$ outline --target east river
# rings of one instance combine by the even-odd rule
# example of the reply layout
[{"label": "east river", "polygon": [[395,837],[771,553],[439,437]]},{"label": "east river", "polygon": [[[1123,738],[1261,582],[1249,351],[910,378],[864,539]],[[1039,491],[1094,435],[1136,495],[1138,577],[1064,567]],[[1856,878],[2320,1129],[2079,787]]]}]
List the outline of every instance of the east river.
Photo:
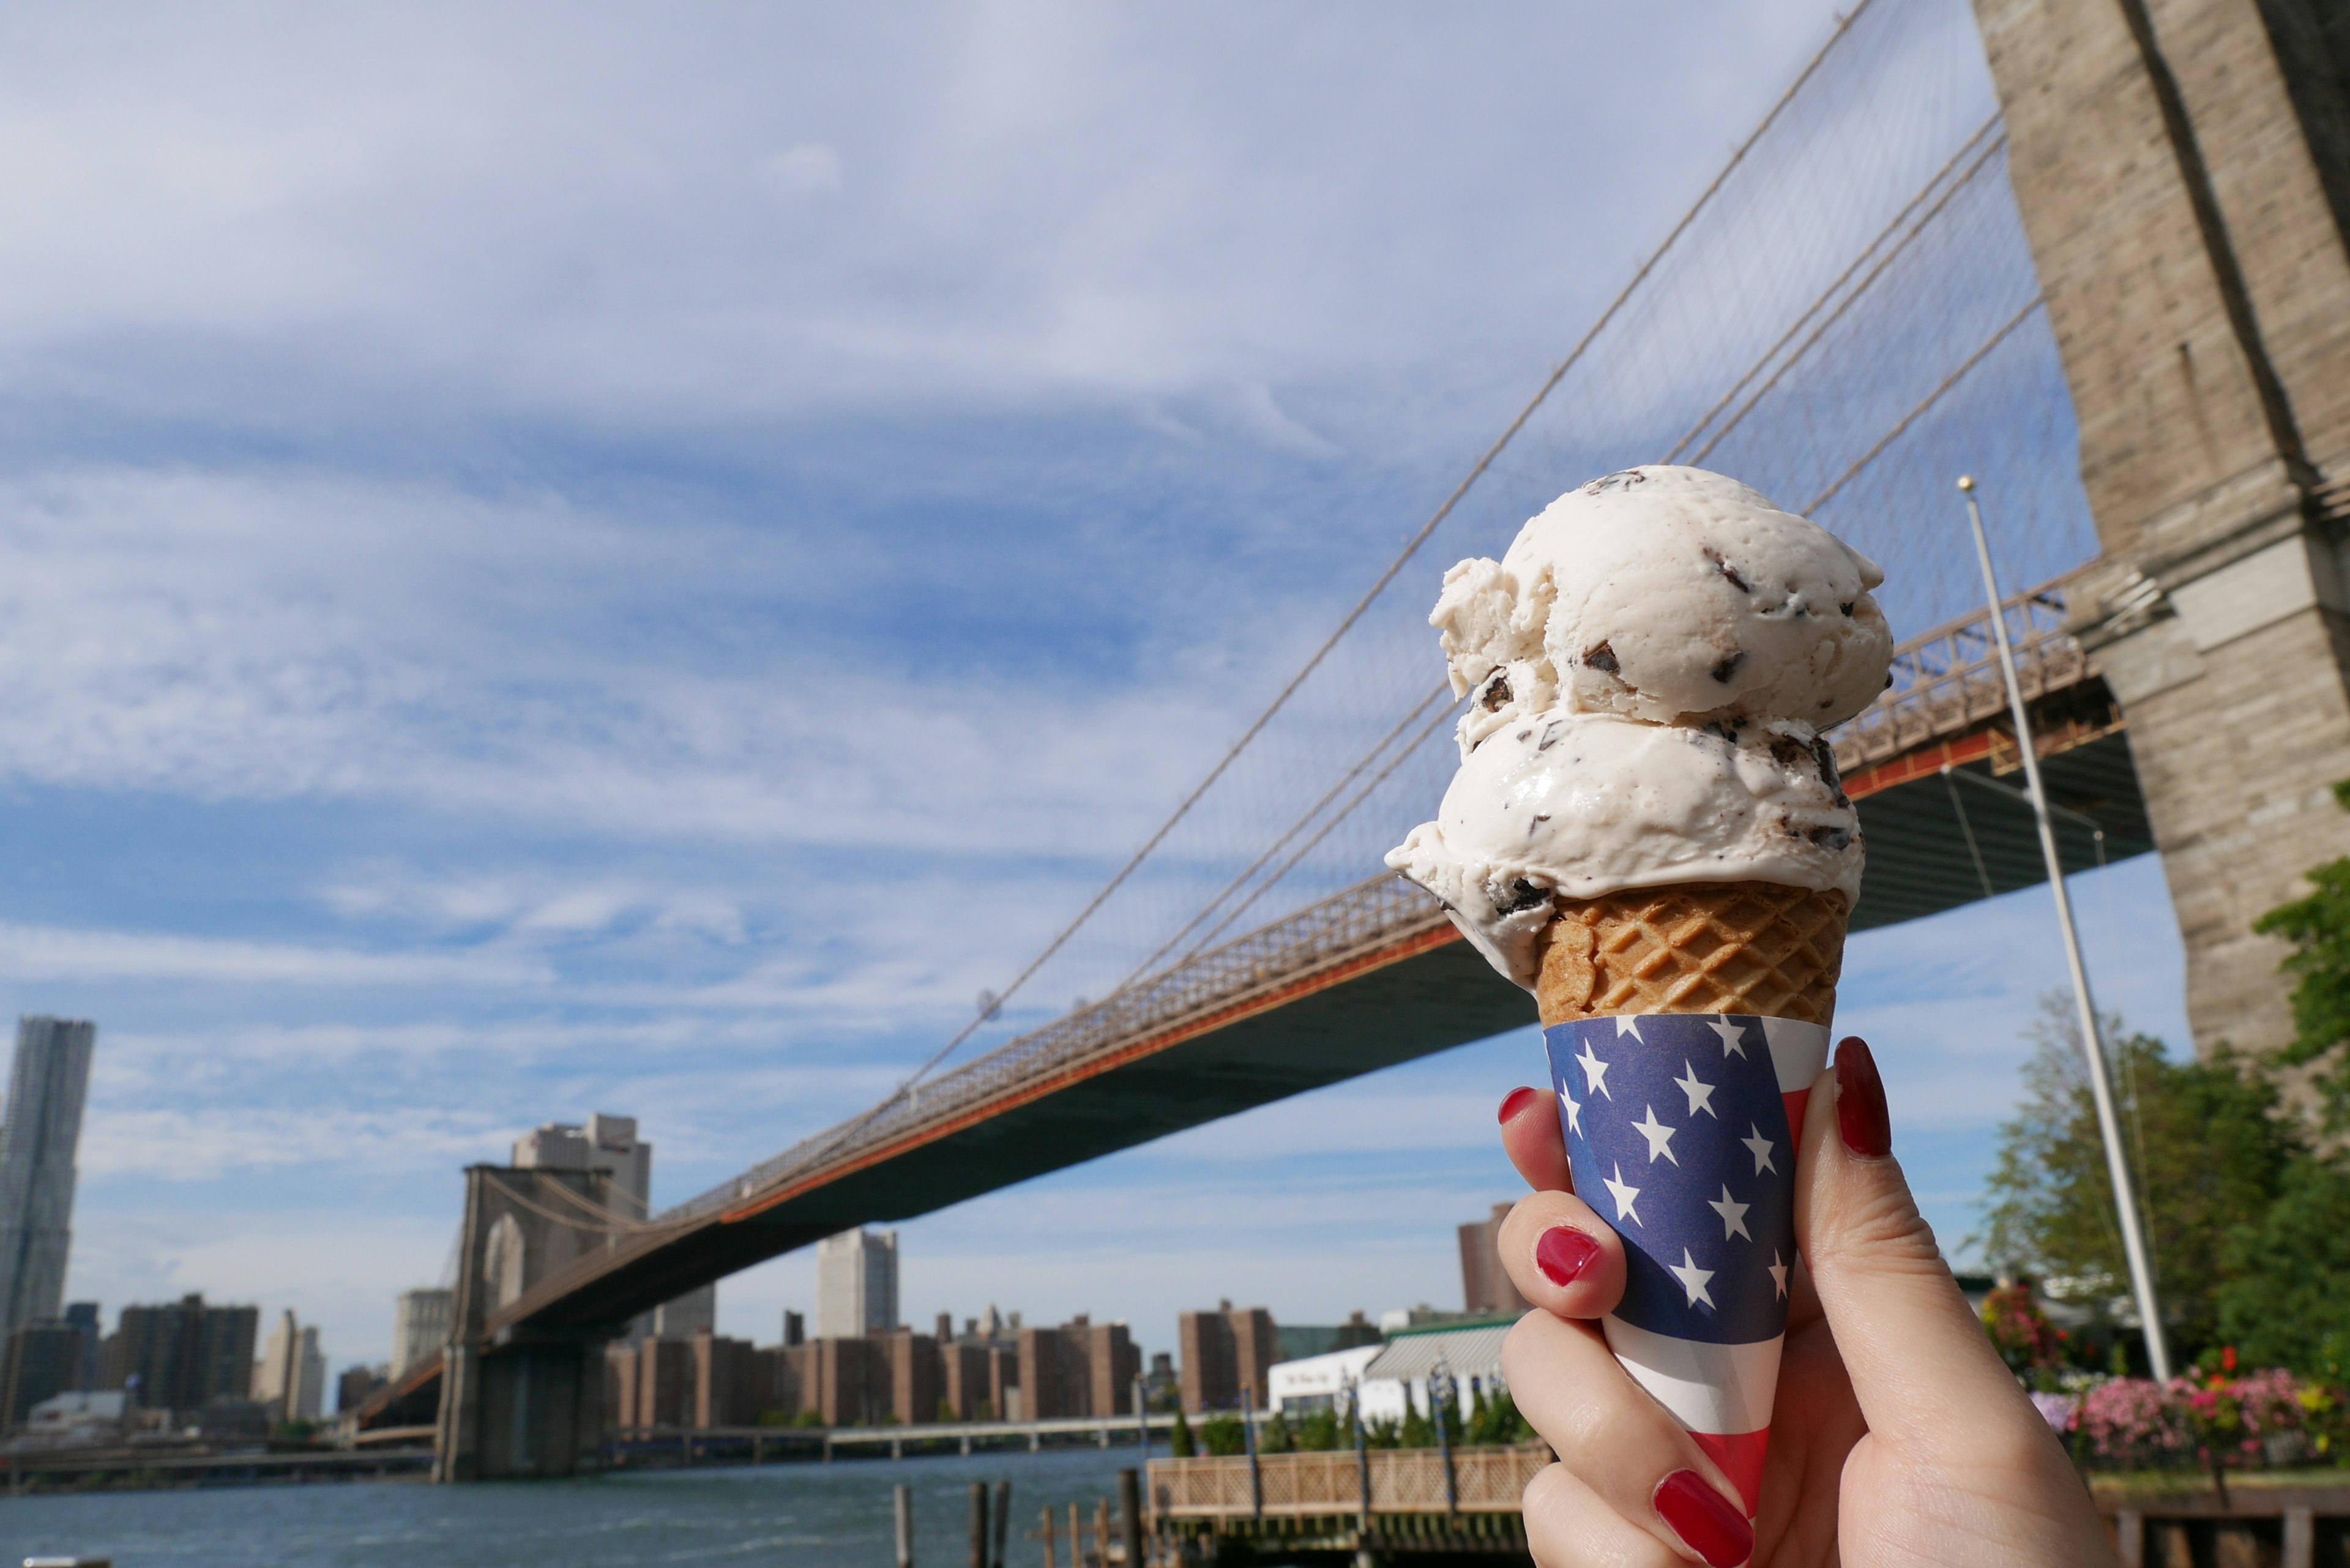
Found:
[{"label": "east river", "polygon": [[1132,1446],[884,1461],[880,1459],[635,1472],[587,1481],[440,1487],[408,1482],[333,1483],[0,1498],[0,1564],[38,1554],[111,1559],[115,1568],[618,1568],[660,1563],[788,1564],[795,1568],[893,1568],[893,1486],[912,1487],[919,1568],[961,1568],[969,1562],[969,1483],[1007,1480],[1013,1484],[1007,1568],[1041,1564],[1039,1511],[1051,1505],[1065,1531],[1068,1504],[1077,1502],[1089,1533],[1097,1499],[1110,1498],[1115,1521],[1118,1469],[1138,1465],[1139,1451]]}]

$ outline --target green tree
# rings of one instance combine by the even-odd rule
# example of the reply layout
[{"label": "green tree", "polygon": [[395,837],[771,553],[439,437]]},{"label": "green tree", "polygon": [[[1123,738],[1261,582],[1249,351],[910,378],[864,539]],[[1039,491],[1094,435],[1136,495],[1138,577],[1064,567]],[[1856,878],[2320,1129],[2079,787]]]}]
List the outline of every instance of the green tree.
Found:
[{"label": "green tree", "polygon": [[[2226,1271],[2222,1251],[2236,1227],[2262,1224],[2301,1145],[2293,1125],[2277,1115],[2276,1087],[2223,1045],[2208,1062],[2173,1062],[2158,1040],[2130,1033],[2114,1017],[2106,1024],[2122,1128],[2140,1191],[2153,1266],[2168,1326],[2183,1356],[2190,1356],[2218,1333],[2218,1291]],[[1987,1258],[2007,1270],[2038,1277],[2047,1297],[2105,1309],[2127,1296],[2128,1282],[2102,1142],[2067,999],[2052,994],[2033,1032],[2038,1046],[2023,1073],[2025,1092],[2018,1118],[2003,1126],[1982,1242]]]},{"label": "green tree", "polygon": [[[2301,1064],[2324,1054],[2350,1035],[2350,858],[2341,858],[2314,868],[2305,874],[2314,891],[2271,910],[2254,922],[2255,932],[2286,939],[2295,950],[2281,965],[2282,971],[2295,981],[2291,999],[2297,1036],[2281,1055],[2283,1061]],[[2350,1059],[2336,1062],[2323,1079],[2332,1114],[2338,1123],[2350,1109]],[[2334,785],[2336,803],[2350,810],[2350,780]]]},{"label": "green tree", "polygon": [[2238,1226],[2228,1238],[2224,1260],[2229,1277],[2218,1292],[2219,1337],[2237,1349],[2241,1365],[2282,1366],[2330,1380],[2350,1355],[2350,1179],[2336,1165],[2312,1156],[2295,1159],[2286,1171],[2280,1195],[2258,1223]]},{"label": "green tree", "polygon": [[1295,1437],[1284,1414],[1276,1410],[1264,1424],[1260,1438],[1260,1451],[1263,1453],[1287,1453],[1295,1451],[1298,1446]]},{"label": "green tree", "polygon": [[1311,1451],[1331,1451],[1341,1447],[1341,1428],[1338,1415],[1334,1409],[1325,1407],[1310,1411],[1299,1424],[1296,1445],[1302,1449]]},{"label": "green tree", "polygon": [[1197,1456],[1197,1447],[1193,1434],[1184,1412],[1178,1408],[1170,1437],[1170,1455],[1177,1459],[1190,1459]]},{"label": "green tree", "polygon": [[1237,1415],[1222,1414],[1211,1417],[1203,1423],[1201,1431],[1201,1438],[1208,1455],[1227,1457],[1243,1454],[1246,1450],[1246,1433]]},{"label": "green tree", "polygon": [[1513,1399],[1506,1388],[1496,1386],[1490,1395],[1481,1398],[1467,1432],[1467,1441],[1472,1444],[1508,1444],[1529,1440],[1532,1434],[1514,1406]]},{"label": "green tree", "polygon": [[1408,1383],[1404,1384],[1405,1410],[1399,1435],[1399,1446],[1407,1449],[1430,1448],[1436,1445],[1435,1428],[1432,1424],[1420,1415],[1416,1404],[1411,1386]]}]

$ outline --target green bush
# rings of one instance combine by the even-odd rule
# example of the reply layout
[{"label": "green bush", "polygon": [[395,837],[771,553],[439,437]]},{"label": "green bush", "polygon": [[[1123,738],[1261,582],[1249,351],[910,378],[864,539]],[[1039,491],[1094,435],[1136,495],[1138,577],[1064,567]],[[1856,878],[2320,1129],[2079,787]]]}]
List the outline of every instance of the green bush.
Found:
[{"label": "green bush", "polygon": [[1298,1449],[1310,1451],[1327,1451],[1351,1445],[1351,1433],[1343,1433],[1337,1413],[1333,1409],[1324,1408],[1310,1411],[1300,1423],[1297,1432]]},{"label": "green bush", "polygon": [[1274,1412],[1265,1423],[1260,1435],[1260,1451],[1264,1454],[1295,1452],[1299,1446],[1284,1413]]},{"label": "green bush", "polygon": [[1246,1450],[1246,1435],[1242,1422],[1237,1416],[1226,1414],[1212,1417],[1202,1424],[1199,1434],[1208,1455],[1224,1457],[1244,1454]]},{"label": "green bush", "polygon": [[1178,1409],[1170,1437],[1170,1452],[1172,1457],[1179,1459],[1195,1458],[1198,1450],[1193,1433],[1184,1412]]}]

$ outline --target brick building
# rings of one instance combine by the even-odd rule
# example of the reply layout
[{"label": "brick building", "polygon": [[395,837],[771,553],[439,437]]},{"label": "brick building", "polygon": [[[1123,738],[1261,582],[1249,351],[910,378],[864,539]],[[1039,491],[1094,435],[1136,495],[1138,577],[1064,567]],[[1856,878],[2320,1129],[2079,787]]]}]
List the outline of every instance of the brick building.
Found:
[{"label": "brick building", "polygon": [[943,1393],[943,1370],[940,1342],[934,1336],[901,1330],[886,1336],[882,1342],[888,1365],[889,1408],[899,1423],[908,1425],[937,1421]]},{"label": "brick building", "polygon": [[1499,1230],[1513,1206],[1508,1203],[1496,1203],[1489,1218],[1461,1226],[1458,1231],[1465,1313],[1471,1315],[1520,1315],[1532,1305],[1519,1293],[1499,1257],[1498,1245]]},{"label": "brick building", "polygon": [[1193,1312],[1178,1314],[1178,1354],[1183,1408],[1192,1413],[1239,1407],[1244,1389],[1257,1407],[1264,1404],[1268,1369],[1281,1358],[1276,1327],[1266,1308],[1234,1309],[1228,1299],[1214,1312]]}]

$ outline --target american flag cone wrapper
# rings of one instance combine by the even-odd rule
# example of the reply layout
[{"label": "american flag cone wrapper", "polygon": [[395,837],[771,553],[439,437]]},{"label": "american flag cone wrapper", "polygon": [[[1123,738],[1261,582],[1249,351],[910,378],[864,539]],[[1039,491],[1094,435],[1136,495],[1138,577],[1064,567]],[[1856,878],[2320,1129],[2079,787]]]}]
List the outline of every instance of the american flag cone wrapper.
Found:
[{"label": "american flag cone wrapper", "polygon": [[1601,1324],[1607,1345],[1633,1377],[1680,1421],[1739,1490],[1750,1519],[1757,1511],[1795,1255],[1793,1220],[1794,1147],[1810,1087],[1825,1065],[1829,1032],[1825,1024],[1735,1014],[1669,1013],[1576,1018],[1544,1028],[1545,1044],[1576,1190],[1623,1238],[1628,1272],[1622,1303]]}]

